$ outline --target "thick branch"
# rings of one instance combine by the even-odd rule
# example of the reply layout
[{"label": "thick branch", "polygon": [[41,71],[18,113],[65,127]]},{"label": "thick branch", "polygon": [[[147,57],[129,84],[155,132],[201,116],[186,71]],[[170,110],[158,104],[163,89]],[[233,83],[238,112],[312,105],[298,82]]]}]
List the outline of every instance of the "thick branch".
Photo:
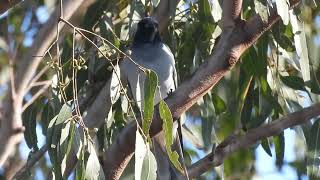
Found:
[{"label": "thick branch", "polygon": [[242,7],[242,0],[226,0],[224,1],[223,2],[223,11],[222,16],[223,28],[231,28],[235,26],[238,19],[239,21],[240,19],[240,18]]},{"label": "thick branch", "polygon": [[157,10],[154,16],[156,16],[155,17],[159,23],[159,31],[162,32],[168,27],[168,24],[170,20],[175,14],[175,10],[180,0],[161,0],[158,6],[157,5]]},{"label": "thick branch", "polygon": [[193,178],[198,177],[205,172],[214,166],[218,166],[222,163],[225,158],[229,156],[234,152],[238,151],[238,150],[247,148],[259,141],[265,138],[272,136],[278,135],[284,130],[288,128],[303,124],[307,122],[312,118],[314,118],[320,115],[320,104],[316,104],[297,112],[292,113],[286,116],[272,122],[266,125],[261,126],[257,128],[249,130],[245,135],[238,137],[233,136],[229,138],[222,142],[222,146],[219,145],[216,150],[194,164],[188,169],[189,177]]},{"label": "thick branch", "polygon": [[[254,25],[252,22],[256,21],[256,27],[250,27],[256,29],[255,34],[247,34],[246,24],[238,24],[232,28],[224,28],[220,39],[212,55],[207,58],[192,77],[191,79],[186,81],[178,87],[178,88],[173,94],[165,100],[169,107],[175,119],[176,119],[193,105],[200,98],[204,95],[224,76],[227,71],[229,71],[238,60],[242,53],[247,49],[267,30],[277,21],[279,20],[279,16],[272,12],[268,23],[260,23],[261,21],[260,17],[254,17],[249,21]],[[105,155],[104,166],[105,176],[109,179],[118,179],[122,172],[125,164],[133,154],[134,148],[136,126],[135,122],[132,122],[118,135],[117,139],[108,150]],[[162,122],[157,111],[155,111],[150,132],[151,138],[162,130]],[[291,8],[299,3],[295,0],[291,0]]]}]

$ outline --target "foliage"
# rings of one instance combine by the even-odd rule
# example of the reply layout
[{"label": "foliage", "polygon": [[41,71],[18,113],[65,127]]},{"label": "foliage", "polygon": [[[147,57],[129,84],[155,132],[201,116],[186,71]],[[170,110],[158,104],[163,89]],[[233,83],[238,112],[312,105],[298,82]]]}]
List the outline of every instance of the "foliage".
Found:
[{"label": "foliage", "polygon": [[[136,153],[135,176],[142,179],[155,179],[156,167],[155,158],[150,149],[149,131],[154,111],[159,111],[164,123],[164,131],[166,135],[166,148],[169,158],[178,169],[182,169],[175,151],[171,151],[172,137],[172,116],[167,106],[162,100],[157,110],[153,107],[155,92],[157,88],[157,78],[154,72],[147,70],[144,111],[140,113],[138,108],[120,82],[121,76],[119,64],[126,55],[126,51],[131,43],[136,23],[147,12],[154,13],[158,1],[116,1],[96,0],[84,13],[80,11],[81,18],[76,19],[71,23],[79,27],[67,25],[58,40],[59,49],[51,48],[43,59],[37,72],[49,67],[39,78],[38,82],[50,82],[49,89],[23,111],[24,138],[31,152],[37,151],[41,145],[39,141],[41,134],[37,131],[39,126],[46,138],[45,143],[49,145],[50,163],[39,163],[36,168],[45,174],[48,168],[53,168],[55,177],[61,179],[67,167],[66,158],[70,153],[74,142],[78,148],[75,152],[79,160],[75,172],[75,179],[92,179],[98,175],[103,178],[99,160],[127,123],[142,116],[143,121],[136,133]],[[186,113],[187,120],[185,126],[184,139],[186,146],[183,152],[188,166],[204,154],[210,153],[213,145],[221,142],[233,132],[245,133],[254,128],[276,120],[281,117],[310,105],[314,102],[319,102],[320,87],[319,83],[320,71],[320,5],[313,0],[305,1],[302,6],[294,10],[289,10],[288,0],[278,0],[273,4],[266,0],[244,0],[242,16],[246,20],[256,13],[266,22],[272,6],[279,12],[281,20],[268,31],[241,57],[241,61],[210,91]],[[214,44],[218,41],[221,31],[220,22],[222,10],[219,0],[200,0],[196,1],[181,1],[168,28],[162,35],[165,42],[175,54],[179,82],[187,81],[210,54],[215,51]],[[257,159],[255,151],[261,144],[266,154],[276,158],[275,163],[279,170],[284,166],[293,167],[300,179],[304,175],[318,178],[319,162],[319,119],[315,119],[305,125],[295,128],[295,142],[305,150],[301,153],[300,147],[294,150],[296,158],[290,162],[286,162],[285,145],[288,140],[284,133],[262,140],[253,147],[235,153],[224,161],[224,170],[213,169],[202,177],[239,177],[244,180],[253,177],[257,172],[254,165]],[[10,68],[25,54],[43,23],[42,18],[51,14],[51,9],[60,3],[54,0],[32,1],[20,6],[16,6],[0,19],[0,103],[7,95]],[[107,79],[111,79],[110,94],[112,107],[106,114],[105,123],[98,130],[85,127],[83,118]],[[32,86],[25,98],[25,102],[30,101],[40,90],[39,86]],[[124,179],[133,174],[129,169],[122,175]],[[97,141],[92,138],[93,133],[97,135]]]}]

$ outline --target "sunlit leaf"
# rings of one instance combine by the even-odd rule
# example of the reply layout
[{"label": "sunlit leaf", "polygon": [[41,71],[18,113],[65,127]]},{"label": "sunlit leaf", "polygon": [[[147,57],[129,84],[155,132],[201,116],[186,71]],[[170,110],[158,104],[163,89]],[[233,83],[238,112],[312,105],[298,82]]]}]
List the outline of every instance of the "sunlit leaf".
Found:
[{"label": "sunlit leaf", "polygon": [[284,25],[287,25],[289,22],[289,4],[287,3],[290,3],[286,0],[277,0],[275,1],[276,3],[277,11],[282,20]]},{"label": "sunlit leaf", "polygon": [[211,7],[211,13],[213,18],[215,22],[217,22],[221,19],[222,13],[222,9],[220,5],[218,0],[212,0],[214,1],[210,1],[212,9]]},{"label": "sunlit leaf", "polygon": [[118,64],[114,66],[113,72],[111,77],[110,92],[111,103],[113,104],[117,101],[120,96],[121,87],[120,82],[121,84],[120,77],[120,69]]},{"label": "sunlit leaf", "polygon": [[173,151],[172,152],[171,146],[173,143],[173,121],[170,109],[169,108],[166,103],[162,100],[161,100],[159,104],[159,108],[160,116],[163,122],[163,129],[165,136],[165,144],[166,150],[168,154],[169,158],[172,163],[179,171],[183,172],[182,166],[181,165],[179,161],[179,156],[177,152]]},{"label": "sunlit leaf", "polygon": [[146,75],[146,77],[144,85],[144,112],[143,116],[142,127],[143,133],[147,136],[149,135],[149,131],[153,116],[154,108],[154,99],[158,83],[158,78],[155,72],[150,70],[147,70]]},{"label": "sunlit leaf", "polygon": [[143,160],[143,165],[141,175],[141,180],[156,180],[157,178],[157,163],[155,157],[148,147],[147,152]]},{"label": "sunlit leaf", "polygon": [[295,14],[293,10],[290,10],[290,20],[292,27],[293,32],[294,34],[294,38],[296,50],[298,56],[303,80],[306,81],[310,80],[310,64],[308,52],[308,48],[306,38],[303,22],[300,22]]},{"label": "sunlit leaf", "polygon": [[255,12],[260,15],[260,16],[262,20],[262,21],[267,22],[268,22],[268,15],[269,17],[268,9],[267,5],[262,2],[258,0],[254,0],[254,2]]},{"label": "sunlit leaf", "polygon": [[85,175],[85,179],[96,180],[105,179],[103,171],[100,165],[100,163],[96,152],[92,143],[90,142],[88,145],[88,152],[87,150],[88,157],[86,162]]}]

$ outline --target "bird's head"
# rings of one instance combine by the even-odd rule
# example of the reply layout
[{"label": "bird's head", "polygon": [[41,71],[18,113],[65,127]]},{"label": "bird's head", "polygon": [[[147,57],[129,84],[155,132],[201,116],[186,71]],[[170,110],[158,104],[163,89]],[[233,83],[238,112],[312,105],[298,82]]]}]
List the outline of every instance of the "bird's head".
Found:
[{"label": "bird's head", "polygon": [[137,30],[134,37],[134,44],[145,43],[154,43],[161,42],[160,33],[159,35],[158,26],[158,22],[154,19],[150,17],[146,17],[139,21],[139,22],[137,26]]}]

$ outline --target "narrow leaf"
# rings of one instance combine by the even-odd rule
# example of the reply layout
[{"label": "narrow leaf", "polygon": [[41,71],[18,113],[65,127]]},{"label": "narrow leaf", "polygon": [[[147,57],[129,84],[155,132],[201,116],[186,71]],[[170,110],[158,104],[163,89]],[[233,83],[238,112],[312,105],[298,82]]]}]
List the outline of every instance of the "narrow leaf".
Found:
[{"label": "narrow leaf", "polygon": [[166,103],[162,100],[161,99],[159,106],[159,108],[160,116],[163,121],[163,128],[165,136],[165,145],[169,158],[172,163],[179,171],[183,172],[182,166],[181,165],[179,161],[179,156],[177,152],[171,150],[171,146],[173,143],[173,121],[171,113],[169,108]]},{"label": "narrow leaf", "polygon": [[111,103],[113,104],[117,101],[120,96],[121,87],[120,84],[121,83],[120,80],[120,69],[118,63],[114,68],[112,73],[111,80],[110,89],[110,93]]},{"label": "narrow leaf", "polygon": [[295,90],[301,90],[305,91],[307,89],[304,86],[304,80],[297,76],[280,76],[281,81],[287,86]]},{"label": "narrow leaf", "polygon": [[266,139],[263,139],[261,143],[261,145],[266,153],[271,157],[272,157],[272,155],[270,147],[269,141],[266,137]]},{"label": "narrow leaf", "polygon": [[149,131],[153,116],[154,108],[154,99],[156,90],[158,83],[158,78],[155,72],[154,71],[148,70],[146,73],[146,77],[144,85],[144,113],[142,125],[143,133],[147,136],[149,135]]},{"label": "narrow leaf", "polygon": [[148,147],[147,152],[143,160],[143,165],[141,175],[141,180],[156,180],[157,178],[157,163],[155,157]]},{"label": "narrow leaf", "polygon": [[284,25],[288,25],[289,21],[289,6],[287,0],[276,0],[277,12],[281,18],[283,22]]},{"label": "narrow leaf", "polygon": [[299,21],[293,10],[290,10],[290,20],[292,27],[293,33],[295,34],[294,37],[295,45],[297,54],[299,58],[299,61],[301,69],[302,77],[304,81],[306,81],[310,80],[310,65],[308,51],[308,47],[307,45],[305,32],[303,23]]},{"label": "narrow leaf", "polygon": [[283,164],[284,155],[285,145],[284,133],[283,132],[277,136],[274,136],[273,139],[275,147],[276,157],[276,165],[279,167],[281,167]]},{"label": "narrow leaf", "polygon": [[148,149],[146,144],[145,143],[143,138],[138,129],[137,128],[136,132],[135,153],[135,178],[136,180],[140,180],[141,178],[141,174],[143,165],[143,161],[146,154],[147,150]]},{"label": "narrow leaf", "polygon": [[226,105],[222,98],[220,98],[217,94],[213,93],[212,94],[212,101],[215,109],[215,113],[218,115],[219,115],[224,112],[226,111]]}]

